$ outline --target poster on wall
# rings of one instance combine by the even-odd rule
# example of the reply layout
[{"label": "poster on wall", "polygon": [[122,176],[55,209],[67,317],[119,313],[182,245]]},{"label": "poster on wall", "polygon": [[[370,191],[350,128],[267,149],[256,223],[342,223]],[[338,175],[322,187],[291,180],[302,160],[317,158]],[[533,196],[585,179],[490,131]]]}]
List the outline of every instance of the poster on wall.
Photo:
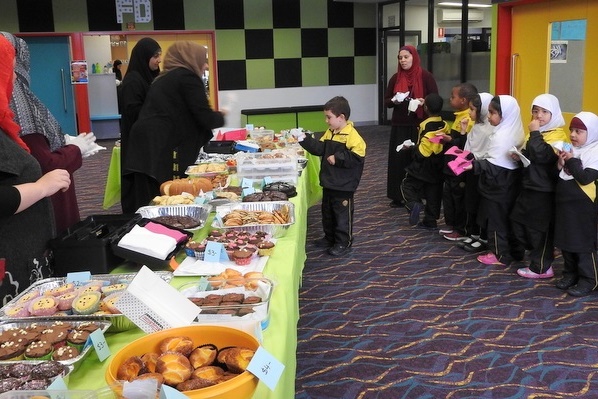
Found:
[{"label": "poster on wall", "polygon": [[87,61],[83,60],[76,60],[71,62],[71,84],[88,84],[88,76]]},{"label": "poster on wall", "polygon": [[551,42],[550,57],[550,63],[567,63],[567,54],[568,42],[560,40],[554,40]]}]

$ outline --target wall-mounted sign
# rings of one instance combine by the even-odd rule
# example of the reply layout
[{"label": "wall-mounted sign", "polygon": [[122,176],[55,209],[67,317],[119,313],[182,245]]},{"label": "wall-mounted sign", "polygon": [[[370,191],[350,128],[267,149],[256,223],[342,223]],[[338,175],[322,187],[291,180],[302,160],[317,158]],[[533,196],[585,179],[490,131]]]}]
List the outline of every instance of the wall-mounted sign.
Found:
[{"label": "wall-mounted sign", "polygon": [[151,4],[150,0],[115,0],[116,8],[116,15],[118,23],[123,23],[123,14],[134,14],[134,21],[137,23],[149,23],[152,18],[152,11]]},{"label": "wall-mounted sign", "polygon": [[567,59],[568,41],[552,40],[551,44],[550,55],[550,63],[567,63]]},{"label": "wall-mounted sign", "polygon": [[88,84],[88,76],[87,61],[83,60],[75,60],[71,62],[71,84]]}]

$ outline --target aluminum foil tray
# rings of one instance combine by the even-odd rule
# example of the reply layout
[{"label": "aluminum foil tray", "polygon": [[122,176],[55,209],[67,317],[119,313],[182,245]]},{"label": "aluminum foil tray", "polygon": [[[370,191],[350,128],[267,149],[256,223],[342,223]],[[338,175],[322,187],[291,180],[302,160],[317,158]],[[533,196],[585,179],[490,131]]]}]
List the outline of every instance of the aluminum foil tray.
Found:
[{"label": "aluminum foil tray", "polygon": [[143,218],[152,219],[161,216],[187,216],[192,218],[198,222],[198,226],[191,228],[187,228],[184,230],[193,231],[200,229],[204,226],[209,215],[212,210],[212,206],[208,204],[195,204],[193,205],[180,205],[146,206],[139,208],[136,213],[141,214]]},{"label": "aluminum foil tray", "polygon": [[[218,206],[215,213],[221,217],[215,217],[212,223],[213,228],[228,230],[243,230],[252,233],[259,231],[265,232],[276,238],[283,237],[289,227],[295,223],[294,208],[294,204],[289,201],[267,201],[263,202],[250,202],[232,203],[228,205]],[[284,206],[288,207],[289,215],[289,221],[284,224],[245,224],[238,226],[225,226],[222,218],[234,210],[257,211],[264,211],[271,212],[275,210],[279,210]]]},{"label": "aluminum foil tray", "polygon": [[[108,314],[104,313],[100,314],[82,315],[67,315],[61,314],[39,317],[32,316],[20,317],[8,316],[5,311],[18,303],[21,298],[35,290],[41,291],[42,293],[50,289],[56,288],[66,283],[66,277],[59,277],[40,280],[29,287],[23,292],[13,299],[0,309],[0,321],[15,321],[19,322],[23,321],[30,322],[36,320],[45,322],[62,319],[63,320],[80,320],[84,321],[95,320],[102,320],[109,321],[111,325],[108,332],[115,332],[128,330],[137,327],[127,317],[121,314]],[[107,281],[108,285],[120,283],[130,283],[136,275],[136,273],[127,273],[125,274],[102,274],[92,275],[92,280],[98,280]],[[172,272],[164,271],[155,271],[156,274],[165,281],[169,283],[172,278]]]}]

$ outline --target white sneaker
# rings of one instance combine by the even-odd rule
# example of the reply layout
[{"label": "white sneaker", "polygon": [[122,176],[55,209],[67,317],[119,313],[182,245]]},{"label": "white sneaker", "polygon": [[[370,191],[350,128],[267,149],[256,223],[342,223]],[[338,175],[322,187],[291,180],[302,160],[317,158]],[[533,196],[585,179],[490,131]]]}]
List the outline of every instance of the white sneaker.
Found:
[{"label": "white sneaker", "polygon": [[444,227],[446,228],[441,229],[438,231],[440,235],[444,235],[453,233],[453,229],[449,227]]}]

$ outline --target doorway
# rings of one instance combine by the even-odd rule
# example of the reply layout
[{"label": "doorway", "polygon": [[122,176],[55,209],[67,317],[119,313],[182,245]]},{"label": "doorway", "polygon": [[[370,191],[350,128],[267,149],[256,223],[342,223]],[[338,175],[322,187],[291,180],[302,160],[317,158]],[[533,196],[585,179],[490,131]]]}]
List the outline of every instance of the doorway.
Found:
[{"label": "doorway", "polygon": [[380,119],[384,125],[389,125],[392,115],[392,108],[385,108],[383,96],[389,81],[393,74],[397,72],[398,64],[397,57],[399,50],[402,45],[413,45],[416,49],[421,42],[421,31],[404,31],[405,43],[403,44],[400,43],[401,30],[386,30],[383,34],[383,59],[380,83],[383,87],[378,91],[382,93],[379,100]]}]

